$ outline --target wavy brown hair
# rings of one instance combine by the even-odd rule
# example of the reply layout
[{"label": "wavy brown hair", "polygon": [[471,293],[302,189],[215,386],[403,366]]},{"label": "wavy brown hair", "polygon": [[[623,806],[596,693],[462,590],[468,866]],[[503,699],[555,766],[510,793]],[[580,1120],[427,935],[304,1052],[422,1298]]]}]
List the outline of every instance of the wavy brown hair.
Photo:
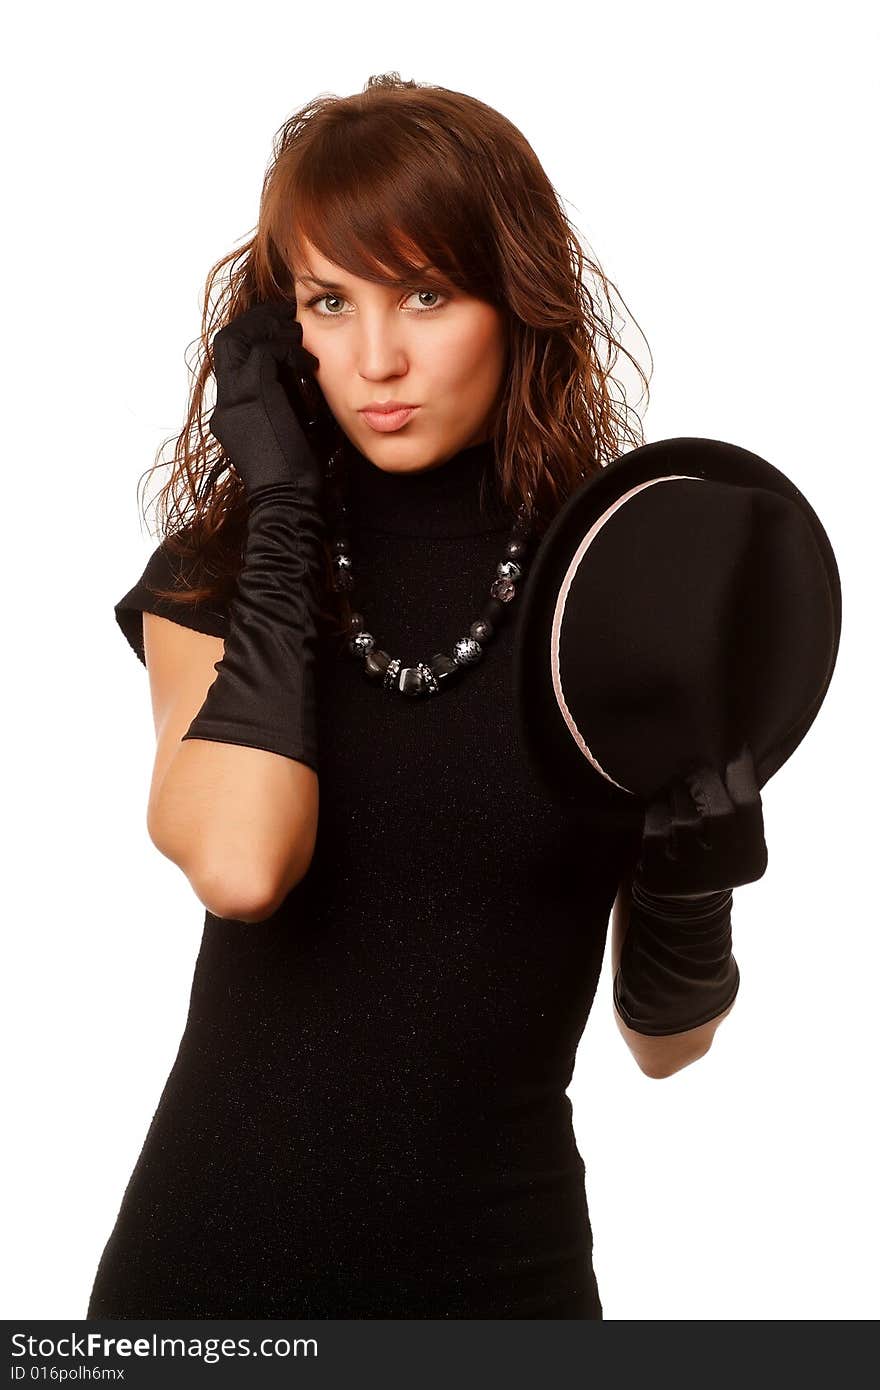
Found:
[{"label": "wavy brown hair", "polygon": [[[495,418],[496,469],[504,503],[532,508],[538,537],[574,487],[621,453],[644,442],[641,423],[612,372],[621,351],[633,365],[649,397],[648,378],[614,333],[613,284],[584,249],[532,147],[510,120],[476,98],[447,88],[404,80],[395,72],[371,77],[362,92],[346,97],[322,95],[297,111],[276,133],[253,236],[210,268],[205,285],[201,329],[186,422],[180,434],[161,445],[152,469],[168,466],[164,450],[174,442],[171,476],[155,498],[165,550],[178,561],[178,588],[158,591],[172,603],[225,602],[231,597],[243,559],[247,512],[244,489],[206,425],[212,404],[204,401],[213,369],[211,343],[218,330],[256,302],[294,299],[294,265],[303,261],[303,237],[350,274],[399,288],[443,288],[443,281],[495,305],[505,317],[508,347],[507,384]],[[347,596],[332,591],[330,541],[326,541],[321,620],[348,634]],[[311,443],[326,462],[326,432]]]}]

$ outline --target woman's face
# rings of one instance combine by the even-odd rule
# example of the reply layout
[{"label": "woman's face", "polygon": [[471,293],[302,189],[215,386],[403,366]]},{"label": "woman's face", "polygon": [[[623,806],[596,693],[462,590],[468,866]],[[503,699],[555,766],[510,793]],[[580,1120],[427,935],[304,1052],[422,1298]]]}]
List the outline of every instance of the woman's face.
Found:
[{"label": "woman's face", "polygon": [[[502,391],[506,354],[503,316],[493,305],[455,290],[448,295],[427,288],[410,292],[364,280],[334,265],[306,241],[307,262],[295,268],[295,291],[304,347],[320,361],[315,376],[332,413],[346,436],[364,456],[383,470],[405,472],[424,470],[444,463],[462,449],[489,438],[494,431],[494,416]],[[390,432],[377,432],[361,412],[369,403],[397,401],[417,406],[402,426]]]}]

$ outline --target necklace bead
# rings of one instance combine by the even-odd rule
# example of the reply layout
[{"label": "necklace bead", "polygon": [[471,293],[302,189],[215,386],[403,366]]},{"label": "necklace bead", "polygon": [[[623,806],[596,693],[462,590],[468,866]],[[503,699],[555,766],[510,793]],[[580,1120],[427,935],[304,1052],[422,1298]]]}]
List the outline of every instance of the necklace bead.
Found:
[{"label": "necklace bead", "polygon": [[[400,657],[393,657],[378,646],[374,635],[367,630],[364,617],[360,612],[351,612],[348,649],[352,656],[362,660],[365,679],[385,690],[410,698],[431,698],[459,679],[464,671],[476,666],[507,615],[527,566],[527,559],[534,528],[534,519],[530,508],[524,502],[518,509],[504,552],[505,558],[498,562],[484,610],[471,625],[467,634],[455,642],[451,654],[436,651],[429,662],[418,661],[414,666],[405,666]],[[341,445],[334,453],[328,465],[327,476],[332,528],[332,585],[335,591],[351,593],[354,586],[353,562],[348,534],[348,511],[341,482]]]}]

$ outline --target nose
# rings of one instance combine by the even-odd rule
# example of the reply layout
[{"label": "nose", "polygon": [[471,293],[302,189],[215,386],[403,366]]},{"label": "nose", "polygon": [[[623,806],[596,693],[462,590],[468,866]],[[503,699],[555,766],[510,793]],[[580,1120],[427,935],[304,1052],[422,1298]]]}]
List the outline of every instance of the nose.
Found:
[{"label": "nose", "polygon": [[405,341],[405,325],[400,322],[400,316],[393,309],[390,315],[379,312],[371,316],[363,314],[356,349],[357,360],[360,373],[365,379],[378,381],[402,375],[407,369],[409,356]]}]

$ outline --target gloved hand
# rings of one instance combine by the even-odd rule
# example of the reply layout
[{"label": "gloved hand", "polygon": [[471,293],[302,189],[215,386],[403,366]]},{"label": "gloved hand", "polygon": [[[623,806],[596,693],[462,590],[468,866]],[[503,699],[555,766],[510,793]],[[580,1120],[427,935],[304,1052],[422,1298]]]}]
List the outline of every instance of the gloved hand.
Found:
[{"label": "gloved hand", "polygon": [[256,305],[219,331],[212,343],[217,381],[217,405],[208,423],[241,478],[249,504],[246,543],[222,659],[214,665],[218,674],[203,704],[183,736],[258,748],[297,760],[318,771],[316,668],[317,614],[319,609],[325,523],[319,506],[323,474],[295,414],[290,393],[280,378],[286,368],[303,375],[320,364],[301,347],[301,327],[288,306]]},{"label": "gloved hand", "polygon": [[302,326],[294,317],[295,305],[265,302],[251,307],[219,331],[211,344],[217,391],[216,405],[207,423],[240,476],[248,499],[260,487],[285,482],[296,482],[301,491],[317,498],[321,483],[320,469],[296,415],[298,377],[315,371],[319,360],[302,347]]},{"label": "gloved hand", "polygon": [[739,970],[732,952],[732,891],[728,889],[709,893],[677,896],[653,894],[644,889],[636,875],[632,882],[630,917],[614,982],[614,1004],[623,1021],[633,1031],[658,1037],[689,1030],[720,1016],[733,1001],[739,988]]}]

